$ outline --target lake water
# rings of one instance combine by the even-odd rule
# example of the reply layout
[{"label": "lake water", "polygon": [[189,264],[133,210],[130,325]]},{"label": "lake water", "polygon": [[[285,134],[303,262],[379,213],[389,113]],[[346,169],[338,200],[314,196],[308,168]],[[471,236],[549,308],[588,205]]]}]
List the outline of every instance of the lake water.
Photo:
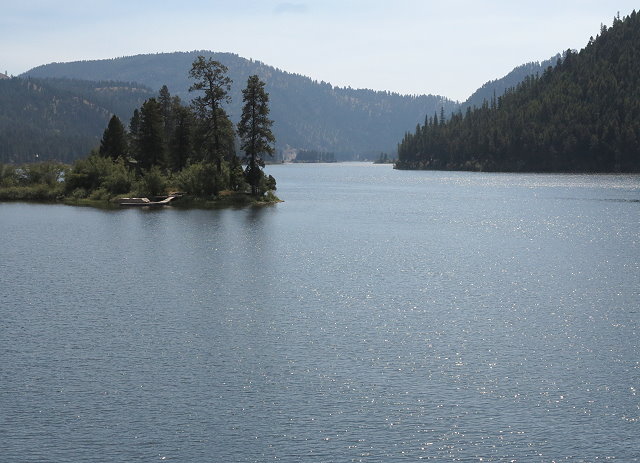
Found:
[{"label": "lake water", "polygon": [[322,462],[471,461],[639,461],[640,450],[640,176],[596,175],[529,175],[396,171],[386,164],[269,165],[285,202],[272,207],[231,210],[116,210],[13,203],[0,203],[0,460],[8,462],[212,462],[315,461]]}]

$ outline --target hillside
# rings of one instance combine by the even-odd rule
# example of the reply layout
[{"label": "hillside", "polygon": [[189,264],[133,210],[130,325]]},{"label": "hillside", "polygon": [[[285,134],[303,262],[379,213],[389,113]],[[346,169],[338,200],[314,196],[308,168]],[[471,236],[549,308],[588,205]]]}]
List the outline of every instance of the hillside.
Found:
[{"label": "hillside", "polygon": [[150,90],[119,82],[84,82],[65,79],[31,79],[12,78],[0,80],[0,162],[18,163],[52,159],[68,162],[84,156],[99,143],[100,138],[112,113],[116,111],[129,112],[142,103],[151,94]]},{"label": "hillside", "polygon": [[[551,61],[521,65],[502,78],[486,83],[462,105],[442,97],[430,95],[409,96],[386,92],[334,87],[327,83],[314,81],[306,77],[285,72],[256,61],[247,60],[231,54],[203,52],[142,55],[105,60],[47,64],[33,69],[23,75],[47,90],[37,93],[32,87],[28,99],[42,98],[37,107],[46,108],[51,106],[52,97],[63,102],[75,98],[87,101],[90,107],[99,108],[97,120],[94,113],[83,117],[83,112],[73,115],[73,106],[62,112],[42,111],[39,118],[22,110],[26,106],[17,92],[9,99],[6,91],[0,113],[0,139],[6,141],[0,149],[0,162],[30,160],[35,158],[71,160],[83,156],[96,145],[106,125],[108,114],[117,114],[125,123],[129,120],[134,109],[166,83],[172,94],[187,100],[194,96],[187,91],[191,82],[188,78],[188,70],[198,53],[203,53],[226,64],[234,83],[232,90],[232,103],[228,109],[233,119],[237,121],[241,104],[240,92],[250,74],[256,73],[264,79],[271,96],[271,115],[275,122],[274,131],[277,138],[277,147],[281,152],[287,148],[315,152],[335,153],[336,159],[377,159],[381,152],[395,153],[397,141],[409,127],[414,127],[428,115],[439,113],[442,107],[447,116],[470,105],[481,106],[483,100],[502,95],[507,88],[517,85],[525,76],[540,73]],[[71,124],[72,119],[82,121],[77,125]],[[59,127],[66,127],[64,134]]]},{"label": "hillside", "polygon": [[506,75],[500,78],[488,82],[483,85],[477,90],[461,105],[460,109],[464,111],[469,107],[481,107],[484,101],[490,102],[492,98],[501,96],[508,90],[515,87],[523,81],[528,76],[540,75],[549,67],[555,66],[562,55],[559,54],[547,60],[540,62],[531,62],[518,66]]},{"label": "hillside", "polygon": [[403,139],[398,148],[398,169],[462,169],[512,171],[619,172],[640,172],[640,17],[635,11],[623,20],[616,18],[610,28],[602,26],[600,34],[578,53],[568,50],[562,60],[539,76],[528,77],[514,89],[474,110],[468,109],[465,114],[458,113],[445,123],[434,118]]},{"label": "hillside", "polygon": [[60,77],[91,80],[114,80],[139,82],[157,91],[163,85],[167,85],[171,93],[185,99],[191,98],[188,89],[192,82],[187,76],[193,60],[201,54],[219,61],[229,68],[229,75],[234,83],[232,87],[232,103],[227,109],[233,121],[237,121],[241,112],[241,91],[250,75],[257,74],[266,84],[266,89],[270,93],[271,111],[278,148],[290,147],[336,153],[336,157],[351,159],[377,156],[380,151],[394,151],[397,140],[406,130],[424,119],[424,115],[444,107],[447,112],[456,108],[456,103],[442,97],[431,95],[409,96],[392,93],[334,87],[327,83],[314,81],[310,78],[285,72],[257,61],[245,59],[233,54],[204,51],[141,55],[105,60],[50,64],[34,68],[25,74],[34,77]]}]

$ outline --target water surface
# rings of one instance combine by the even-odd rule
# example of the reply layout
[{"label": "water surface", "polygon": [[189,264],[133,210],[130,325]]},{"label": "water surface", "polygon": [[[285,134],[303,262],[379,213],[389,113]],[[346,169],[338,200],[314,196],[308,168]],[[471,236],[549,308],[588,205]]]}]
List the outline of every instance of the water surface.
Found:
[{"label": "water surface", "polygon": [[270,165],[284,202],[273,207],[220,210],[106,210],[0,202],[0,438],[4,462],[172,461],[510,461],[637,461],[640,454],[640,337],[640,177],[612,175],[530,175],[395,171],[382,164]]}]

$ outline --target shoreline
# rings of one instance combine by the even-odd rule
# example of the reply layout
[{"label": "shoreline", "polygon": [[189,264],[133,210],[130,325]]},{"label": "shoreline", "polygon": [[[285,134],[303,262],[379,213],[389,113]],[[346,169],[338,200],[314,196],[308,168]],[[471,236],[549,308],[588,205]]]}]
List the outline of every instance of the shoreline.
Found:
[{"label": "shoreline", "polygon": [[[214,198],[202,198],[185,195],[169,203],[161,205],[153,204],[132,207],[137,209],[141,208],[148,209],[162,209],[166,208],[179,209],[212,209],[256,207],[271,206],[284,201],[271,192],[267,193],[263,198],[256,198],[247,193],[223,191]],[[9,203],[20,202],[53,205],[64,205],[80,207],[90,207],[107,210],[122,210],[131,209],[131,206],[122,205],[117,202],[119,198],[99,199],[64,197],[50,198],[43,197],[39,198],[30,197],[26,194],[22,196],[13,194],[12,197],[5,197],[0,188],[0,203]]]}]

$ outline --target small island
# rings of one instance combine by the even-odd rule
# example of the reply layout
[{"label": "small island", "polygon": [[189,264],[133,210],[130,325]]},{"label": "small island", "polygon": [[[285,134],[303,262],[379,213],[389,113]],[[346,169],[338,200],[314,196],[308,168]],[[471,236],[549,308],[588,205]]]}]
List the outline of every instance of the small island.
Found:
[{"label": "small island", "polygon": [[[119,118],[113,114],[99,144],[88,156],[69,165],[51,161],[21,165],[0,164],[0,201],[39,201],[103,207],[175,205],[181,207],[217,207],[272,204],[281,201],[275,196],[276,180],[263,172],[265,155],[273,156],[275,139],[271,130],[273,122],[269,117],[269,95],[265,90],[265,84],[255,75],[249,76],[246,88],[242,90],[244,103],[240,122],[234,127],[223,106],[230,101],[231,79],[227,76],[228,68],[217,61],[198,56],[188,74],[195,81],[188,91],[199,93],[189,105],[184,105],[178,96],[172,96],[165,84],[156,96],[148,99],[134,111],[127,129]],[[236,137],[240,142],[241,158],[236,152]]]}]

